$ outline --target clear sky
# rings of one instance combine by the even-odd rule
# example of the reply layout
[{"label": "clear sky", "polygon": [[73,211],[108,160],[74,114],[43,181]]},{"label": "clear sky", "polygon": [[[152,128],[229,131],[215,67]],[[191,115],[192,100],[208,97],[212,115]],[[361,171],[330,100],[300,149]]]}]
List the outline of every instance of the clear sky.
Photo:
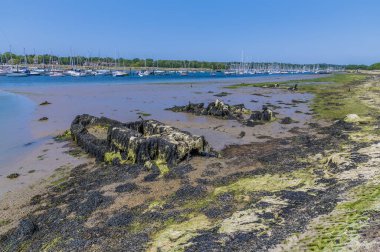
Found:
[{"label": "clear sky", "polygon": [[52,53],[60,55],[69,55],[70,51],[86,56],[118,56],[130,58],[190,59],[216,61],[240,60],[242,50],[246,61],[274,61],[298,63],[335,63],[339,64],[358,63],[369,64],[380,61],[380,0],[187,0],[130,0],[0,0],[0,52],[8,51],[11,44],[14,53],[23,53],[23,48],[29,53]]}]

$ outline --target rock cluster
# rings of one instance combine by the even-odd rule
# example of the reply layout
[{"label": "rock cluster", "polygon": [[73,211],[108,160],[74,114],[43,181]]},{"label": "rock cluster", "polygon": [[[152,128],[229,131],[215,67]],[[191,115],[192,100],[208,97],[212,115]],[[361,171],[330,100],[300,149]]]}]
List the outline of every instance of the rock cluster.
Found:
[{"label": "rock cluster", "polygon": [[183,112],[192,113],[198,115],[207,115],[221,118],[226,119],[232,119],[239,120],[244,119],[244,114],[250,114],[251,112],[250,110],[245,108],[244,104],[232,105],[226,104],[222,101],[218,99],[215,100],[217,101],[209,103],[207,107],[204,106],[204,103],[190,103],[185,106],[175,106],[168,109],[174,112]]},{"label": "rock cluster", "polygon": [[103,117],[100,118],[85,114],[83,115],[78,115],[71,124],[71,133],[74,140],[87,152],[95,156],[98,160],[113,163],[133,163],[144,164],[148,166],[156,165],[166,169],[177,164],[191,155],[202,155],[210,151],[210,147],[202,136],[195,136],[188,133],[154,120],[144,120],[128,123],[124,123]]},{"label": "rock cluster", "polygon": [[274,114],[267,106],[263,106],[263,111],[252,111],[246,108],[245,108],[244,104],[232,105],[226,104],[218,99],[214,102],[211,102],[206,108],[203,103],[190,103],[185,106],[175,106],[168,109],[174,112],[183,112],[192,113],[198,115],[204,115],[211,116],[224,119],[229,119],[236,120],[245,125],[249,126],[253,126],[259,123],[272,121],[274,118]]}]

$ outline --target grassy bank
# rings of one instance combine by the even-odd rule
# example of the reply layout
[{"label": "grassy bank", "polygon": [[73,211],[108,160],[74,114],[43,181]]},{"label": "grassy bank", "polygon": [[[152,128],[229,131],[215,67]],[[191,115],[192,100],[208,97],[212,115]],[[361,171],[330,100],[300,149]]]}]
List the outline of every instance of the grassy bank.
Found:
[{"label": "grassy bank", "polygon": [[356,114],[360,116],[367,116],[369,110],[367,105],[361,102],[361,94],[365,92],[359,84],[369,78],[367,75],[355,74],[336,74],[330,76],[312,79],[281,82],[270,82],[246,84],[244,83],[225,87],[229,89],[234,89],[246,87],[255,87],[272,88],[277,87],[286,89],[292,87],[297,84],[300,92],[314,93],[315,97],[311,106],[317,117],[325,119],[335,120],[344,118],[348,114]]}]

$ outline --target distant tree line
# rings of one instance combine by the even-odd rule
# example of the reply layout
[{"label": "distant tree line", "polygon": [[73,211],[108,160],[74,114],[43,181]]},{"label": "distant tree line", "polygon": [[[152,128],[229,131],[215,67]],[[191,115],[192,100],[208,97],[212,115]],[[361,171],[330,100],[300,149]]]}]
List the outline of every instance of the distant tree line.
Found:
[{"label": "distant tree line", "polygon": [[170,68],[201,68],[218,70],[219,69],[226,69],[228,63],[220,62],[213,62],[190,60],[165,60],[143,59],[136,58],[132,59],[104,57],[90,57],[76,56],[70,57],[68,56],[60,57],[53,55],[46,54],[42,55],[18,55],[7,52],[0,55],[1,56],[0,63],[5,64],[49,64],[64,65],[97,66],[108,66],[131,67],[146,67],[153,68],[151,67]]},{"label": "distant tree line", "polygon": [[[8,52],[0,54],[0,64],[35,64],[58,65],[88,66],[91,67],[113,67],[140,68],[144,67],[153,68],[187,68],[202,69],[223,70],[231,68],[229,67],[235,68],[243,64],[240,62],[213,62],[190,60],[165,60],[143,59],[138,58],[130,59],[121,58],[103,57],[63,56],[62,57],[48,54],[40,55],[29,54],[27,55],[18,55]],[[322,70],[331,67],[338,67],[342,68],[342,66],[327,64],[295,64],[274,62],[256,63],[250,63],[246,62],[243,67],[260,68],[258,69],[269,68],[277,68],[281,69],[292,68],[302,69],[302,67],[306,66],[310,69],[317,67]],[[367,69],[367,66],[359,66],[362,68],[357,68],[353,65],[350,65],[350,69]]]},{"label": "distant tree line", "polygon": [[374,63],[376,64],[368,65],[347,65],[346,68],[348,70],[380,70],[380,63]]}]

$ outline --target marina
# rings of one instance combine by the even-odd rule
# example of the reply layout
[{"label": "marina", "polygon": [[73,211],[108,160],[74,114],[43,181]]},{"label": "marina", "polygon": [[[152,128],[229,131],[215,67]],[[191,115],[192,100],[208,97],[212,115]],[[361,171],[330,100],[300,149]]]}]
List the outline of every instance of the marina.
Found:
[{"label": "marina", "polygon": [[[101,76],[123,77],[136,76],[144,78],[152,76],[191,77],[217,77],[242,76],[284,74],[325,74],[339,72],[343,72],[346,68],[340,65],[318,64],[296,64],[274,63],[265,63],[245,62],[243,56],[241,62],[209,62],[201,63],[197,61],[171,61],[139,59],[129,60],[120,58],[88,58],[79,56],[61,57],[50,55],[16,55],[11,52],[5,52],[0,55],[0,76],[15,77],[25,77],[40,76],[61,77],[65,76],[78,77]],[[164,66],[160,68],[160,62]]]}]

